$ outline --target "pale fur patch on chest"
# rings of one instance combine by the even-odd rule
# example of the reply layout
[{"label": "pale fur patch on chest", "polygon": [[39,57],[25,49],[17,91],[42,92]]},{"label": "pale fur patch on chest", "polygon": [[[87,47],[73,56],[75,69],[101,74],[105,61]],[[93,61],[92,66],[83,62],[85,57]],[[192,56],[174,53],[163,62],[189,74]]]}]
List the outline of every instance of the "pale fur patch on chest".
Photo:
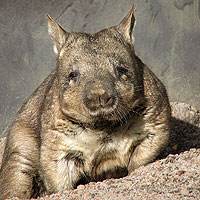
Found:
[{"label": "pale fur patch on chest", "polygon": [[[89,129],[77,128],[70,131],[69,132],[69,128],[63,127],[62,132],[66,134],[62,140],[63,146],[65,146],[65,151],[68,152],[82,152],[83,158],[85,162],[85,170],[90,171],[95,168],[97,174],[103,171],[111,170],[116,167],[127,167],[131,153],[131,149],[147,136],[147,134],[143,132],[143,126],[140,124],[134,124],[134,127],[120,127],[116,131],[109,133],[104,130],[100,131]],[[64,152],[62,157],[66,156]]]}]

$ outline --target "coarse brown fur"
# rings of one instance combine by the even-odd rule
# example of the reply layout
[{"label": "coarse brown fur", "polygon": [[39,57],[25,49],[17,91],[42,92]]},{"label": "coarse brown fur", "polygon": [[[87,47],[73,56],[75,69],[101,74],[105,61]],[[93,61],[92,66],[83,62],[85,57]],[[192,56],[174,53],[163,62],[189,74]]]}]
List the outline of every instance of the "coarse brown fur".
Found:
[{"label": "coarse brown fur", "polygon": [[48,22],[49,32],[55,44],[55,51],[57,55],[57,67],[45,80],[24,104],[19,112],[8,137],[0,175],[0,199],[13,197],[26,198],[35,197],[39,195],[49,194],[75,188],[78,184],[101,180],[108,178],[118,178],[130,174],[133,170],[154,160],[167,143],[170,131],[170,108],[165,88],[161,82],[142,62],[135,54],[134,50],[132,33],[134,29],[135,20],[134,13],[135,7],[134,5],[119,25],[105,29],[93,34],[81,33],[67,33],[48,15]]}]

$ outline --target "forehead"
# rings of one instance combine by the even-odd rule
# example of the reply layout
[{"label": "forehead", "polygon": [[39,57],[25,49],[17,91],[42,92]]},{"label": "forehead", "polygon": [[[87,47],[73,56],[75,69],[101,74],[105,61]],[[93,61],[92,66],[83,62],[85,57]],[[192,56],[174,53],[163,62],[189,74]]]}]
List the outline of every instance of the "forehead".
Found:
[{"label": "forehead", "polygon": [[102,62],[100,63],[113,61],[116,62],[130,62],[131,58],[131,56],[126,43],[120,37],[118,33],[113,33],[113,32],[106,29],[106,30],[101,31],[94,34],[82,33],[71,33],[65,45],[60,54],[60,57],[66,62],[85,62],[90,63],[96,62],[94,63]]}]

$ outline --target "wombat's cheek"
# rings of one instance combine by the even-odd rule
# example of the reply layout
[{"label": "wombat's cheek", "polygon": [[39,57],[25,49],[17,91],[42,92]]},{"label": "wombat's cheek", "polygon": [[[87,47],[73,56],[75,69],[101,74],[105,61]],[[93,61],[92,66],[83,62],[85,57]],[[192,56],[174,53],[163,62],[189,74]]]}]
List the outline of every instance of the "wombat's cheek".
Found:
[{"label": "wombat's cheek", "polygon": [[82,99],[78,98],[81,96],[77,94],[66,94],[61,97],[63,98],[60,98],[60,108],[63,114],[67,117],[72,118],[70,119],[75,119],[76,121],[85,122],[85,123],[89,121],[90,121],[90,116],[88,116],[87,111],[86,113],[84,107],[83,109]]},{"label": "wombat's cheek", "polygon": [[127,103],[131,103],[132,99],[133,101],[133,97],[135,94],[134,85],[132,84],[126,84],[119,82],[118,82],[115,87],[117,92],[118,92],[119,95],[120,93],[120,99],[127,104]]}]

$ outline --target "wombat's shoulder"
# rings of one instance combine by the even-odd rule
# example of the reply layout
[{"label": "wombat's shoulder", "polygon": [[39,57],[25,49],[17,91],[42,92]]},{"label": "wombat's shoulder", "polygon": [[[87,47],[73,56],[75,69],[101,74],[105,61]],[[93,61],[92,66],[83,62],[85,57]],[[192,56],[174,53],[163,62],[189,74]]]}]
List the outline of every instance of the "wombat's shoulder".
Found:
[{"label": "wombat's shoulder", "polygon": [[164,85],[158,77],[151,71],[149,67],[144,64],[138,56],[135,56],[136,61],[140,68],[142,72],[142,80],[144,88],[144,95],[151,101],[159,101],[164,98],[164,99],[168,100],[167,92],[165,87]]},{"label": "wombat's shoulder", "polygon": [[18,110],[16,121],[22,120],[25,122],[29,123],[33,126],[37,126],[38,118],[39,120],[42,110],[42,108],[44,101],[45,98],[52,86],[56,76],[56,73],[54,69],[48,76],[39,86],[32,94],[23,105],[19,111]]}]

